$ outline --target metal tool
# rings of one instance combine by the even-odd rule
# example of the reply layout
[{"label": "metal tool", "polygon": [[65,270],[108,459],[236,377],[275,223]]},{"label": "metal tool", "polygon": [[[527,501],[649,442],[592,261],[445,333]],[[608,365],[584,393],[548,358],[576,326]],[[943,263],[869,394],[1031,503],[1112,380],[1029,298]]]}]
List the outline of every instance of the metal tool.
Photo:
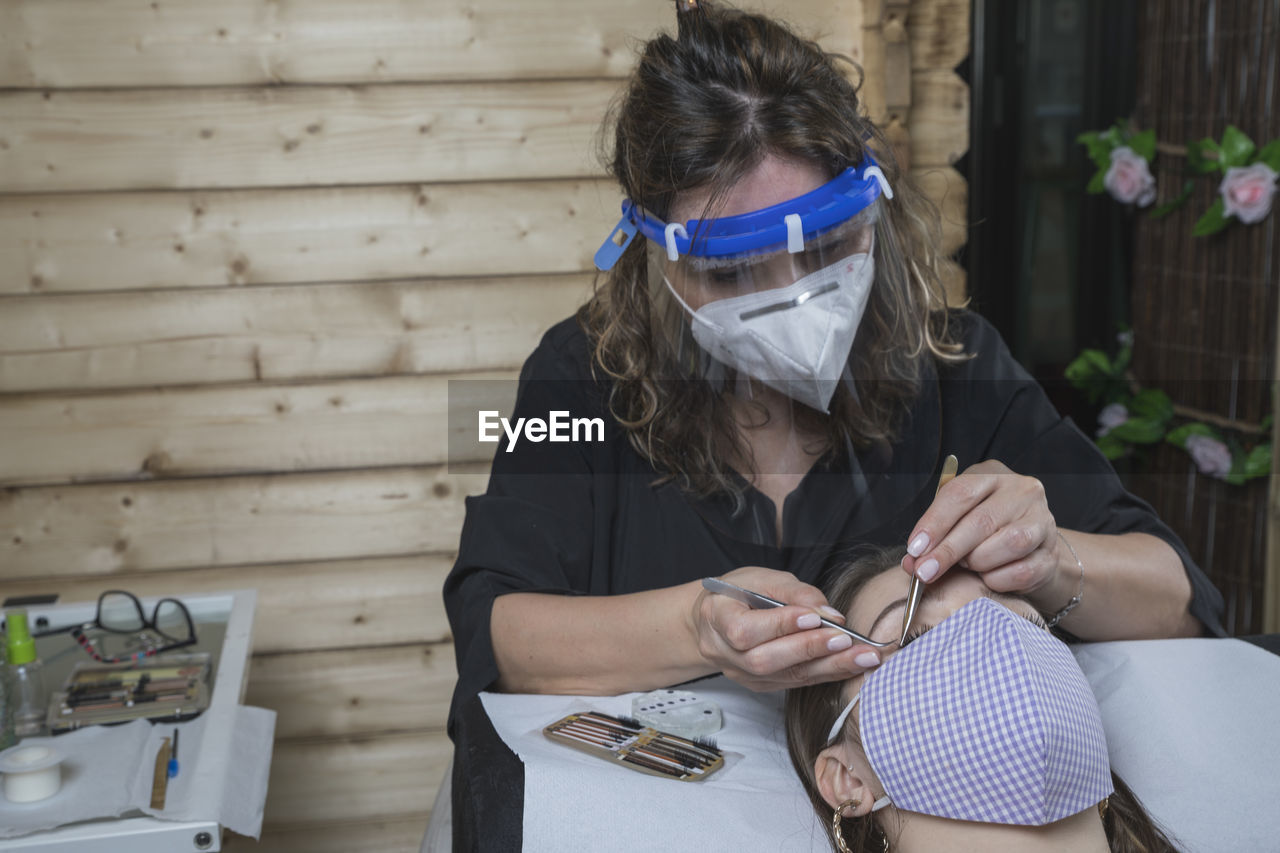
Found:
[{"label": "metal tool", "polygon": [[156,755],[150,806],[154,809],[164,809],[167,791],[168,773],[168,764],[171,754],[171,739],[165,736]]},{"label": "metal tool", "polygon": [[[909,587],[904,614],[904,620],[900,638],[898,642],[899,646],[905,643],[910,627],[916,613],[921,598],[923,594],[924,584],[918,577],[913,575],[909,583]],[[953,453],[945,459],[938,485],[934,495],[956,475],[958,468],[958,459]]]},{"label": "metal tool", "polygon": [[[741,587],[715,577],[702,578],[702,586],[713,593],[724,595],[739,601],[754,609],[766,609],[787,606],[785,603]],[[878,642],[830,620],[821,617],[821,625],[838,630],[848,635],[857,642],[877,648],[882,648],[892,645],[892,642]]]}]

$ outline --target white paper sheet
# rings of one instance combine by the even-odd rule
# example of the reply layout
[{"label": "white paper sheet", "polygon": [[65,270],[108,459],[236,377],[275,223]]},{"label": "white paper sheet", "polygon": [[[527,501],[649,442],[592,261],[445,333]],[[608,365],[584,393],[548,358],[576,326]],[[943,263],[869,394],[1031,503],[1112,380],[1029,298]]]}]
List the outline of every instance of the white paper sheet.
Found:
[{"label": "white paper sheet", "polygon": [[[45,743],[64,753],[62,789],[51,798],[35,803],[14,805],[0,796],[0,838],[14,837],[83,820],[117,817],[128,812],[139,812],[172,821],[213,820],[238,833],[254,837],[260,836],[274,732],[275,712],[259,708],[230,705],[210,708],[194,720],[178,724],[154,724],[140,719],[121,726],[93,726],[53,738],[27,738],[22,744]],[[175,728],[179,729],[179,775],[168,781],[164,810],[149,808],[156,755],[163,737],[171,737]]]},{"label": "white paper sheet", "polygon": [[[229,706],[212,710],[183,726],[179,741],[180,774],[169,780],[164,810],[150,808],[151,772],[135,777],[132,800],[144,813],[168,820],[213,819],[235,832],[256,838],[260,835],[276,716],[275,711],[247,706]],[[172,736],[172,726],[157,725],[150,734],[145,754],[154,756],[164,736]],[[211,748],[188,752],[188,737],[208,741]],[[194,764],[182,762],[182,755],[200,755],[200,761]]]},{"label": "white paper sheet", "polygon": [[[1162,640],[1084,645],[1073,649],[1098,697],[1107,734],[1112,764],[1186,853],[1277,850],[1280,825],[1280,658],[1243,642],[1231,640]],[[788,760],[779,694],[753,694],[721,677],[696,683],[690,689],[721,704],[726,727],[714,737],[720,747],[744,757],[701,783],[685,783],[632,773],[554,743],[541,734],[541,728],[571,712],[589,709],[629,716],[634,693],[612,698],[482,694],[483,704],[499,735],[525,764],[524,850],[551,851],[600,849],[606,838],[608,850],[731,850],[830,851],[826,836]]]},{"label": "white paper sheet", "polygon": [[63,754],[61,789],[50,798],[32,803],[14,804],[0,795],[0,838],[9,838],[78,821],[104,817],[116,817],[133,808],[130,787],[120,783],[136,776],[145,757],[143,751],[151,726],[146,720],[137,720],[114,727],[93,726],[57,737],[25,738],[20,745],[46,745]]},{"label": "white paper sheet", "polygon": [[649,776],[613,766],[545,738],[540,729],[567,714],[588,709],[629,717],[633,693],[618,697],[579,697],[482,694],[482,702],[498,733],[525,764],[524,851],[599,850],[741,850],[806,851],[822,849],[825,836],[790,765],[781,728],[781,694],[754,694],[721,677],[686,687],[720,704],[726,726],[712,737],[722,750],[742,755],[705,780],[688,783]]}]

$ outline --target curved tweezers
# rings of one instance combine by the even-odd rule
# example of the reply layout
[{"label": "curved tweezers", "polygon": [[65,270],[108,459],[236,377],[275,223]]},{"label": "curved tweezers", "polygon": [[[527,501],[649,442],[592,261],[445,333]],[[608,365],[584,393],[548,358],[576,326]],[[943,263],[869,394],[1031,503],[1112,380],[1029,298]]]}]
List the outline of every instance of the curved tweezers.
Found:
[{"label": "curved tweezers", "polygon": [[[716,577],[707,577],[702,579],[702,586],[712,592],[730,597],[741,602],[754,609],[763,609],[786,606],[783,602],[741,587]],[[821,625],[838,630],[848,635],[857,642],[877,648],[882,648],[892,645],[892,642],[878,642],[837,623],[821,618]]]},{"label": "curved tweezers", "polygon": [[[923,591],[924,585],[917,576],[913,576],[910,581],[901,634],[898,644],[900,646],[905,643],[910,627],[916,613]],[[946,458],[935,494],[956,475],[958,468],[958,459],[953,453]]]}]

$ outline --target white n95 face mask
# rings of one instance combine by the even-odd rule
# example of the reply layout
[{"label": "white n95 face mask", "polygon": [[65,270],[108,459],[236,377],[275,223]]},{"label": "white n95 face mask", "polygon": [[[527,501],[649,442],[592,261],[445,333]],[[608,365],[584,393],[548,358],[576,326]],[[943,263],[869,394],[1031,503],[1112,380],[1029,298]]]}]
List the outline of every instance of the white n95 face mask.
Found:
[{"label": "white n95 face mask", "polygon": [[853,254],[781,288],[762,290],[713,301],[693,311],[663,276],[667,286],[692,317],[692,334],[696,342],[715,359],[812,408],[825,413],[839,383],[866,306],[874,274],[874,263],[870,254]]}]

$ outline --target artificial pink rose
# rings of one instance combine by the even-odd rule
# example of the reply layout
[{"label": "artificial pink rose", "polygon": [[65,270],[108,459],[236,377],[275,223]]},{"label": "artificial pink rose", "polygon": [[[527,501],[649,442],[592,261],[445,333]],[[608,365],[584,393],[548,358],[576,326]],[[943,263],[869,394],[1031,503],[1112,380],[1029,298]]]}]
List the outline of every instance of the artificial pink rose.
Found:
[{"label": "artificial pink rose", "polygon": [[1096,433],[1100,437],[1106,434],[1129,419],[1129,412],[1123,404],[1113,403],[1104,407],[1098,416],[1099,428]]},{"label": "artificial pink rose", "polygon": [[1126,422],[1129,418],[1129,412],[1123,404],[1116,403],[1106,405],[1099,414],[1098,419],[1099,427],[1096,433],[1098,437],[1104,436],[1116,427]]},{"label": "artificial pink rose", "polygon": [[1185,444],[1186,449],[1202,474],[1220,479],[1224,479],[1232,468],[1232,454],[1223,442],[1205,435],[1192,435],[1187,437]]},{"label": "artificial pink rose", "polygon": [[1258,162],[1246,167],[1232,167],[1227,170],[1219,188],[1222,197],[1224,215],[1234,216],[1244,223],[1251,224],[1257,223],[1268,215],[1276,189],[1276,182],[1279,175],[1265,163]]},{"label": "artificial pink rose", "polygon": [[1104,186],[1113,198],[1123,203],[1133,203],[1142,208],[1150,204],[1156,199],[1156,182],[1150,172],[1147,161],[1127,146],[1118,146],[1110,152],[1111,164],[1104,178]]}]

